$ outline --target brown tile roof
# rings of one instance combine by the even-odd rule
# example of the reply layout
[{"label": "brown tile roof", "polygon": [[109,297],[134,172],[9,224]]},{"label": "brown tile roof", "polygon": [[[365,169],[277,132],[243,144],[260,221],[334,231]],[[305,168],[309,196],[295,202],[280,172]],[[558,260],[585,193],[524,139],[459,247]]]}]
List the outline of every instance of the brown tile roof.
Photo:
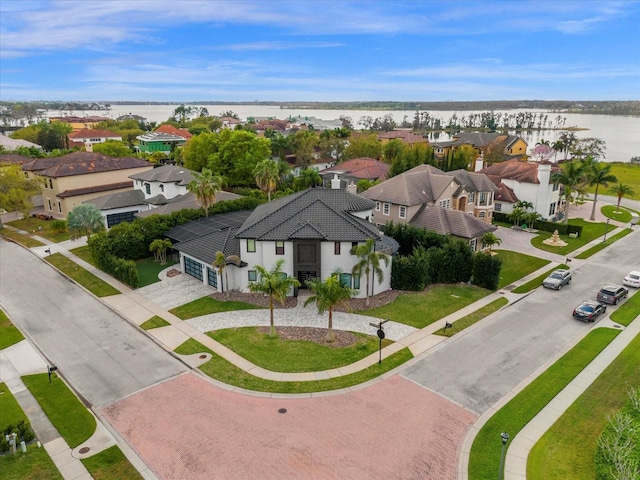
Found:
[{"label": "brown tile roof", "polygon": [[55,197],[64,198],[88,194],[93,193],[97,193],[111,191],[119,189],[129,188],[133,188],[133,181],[127,181],[110,184],[100,185],[66,190],[56,195]]},{"label": "brown tile roof", "polygon": [[165,133],[174,135],[179,136],[185,139],[185,140],[189,140],[193,135],[186,129],[182,128],[177,128],[170,124],[164,124],[157,128],[155,132]]},{"label": "brown tile roof", "polygon": [[76,132],[71,133],[68,135],[68,139],[79,140],[90,138],[122,138],[122,135],[108,130],[90,129],[83,129]]},{"label": "brown tile roof", "polygon": [[466,239],[471,239],[479,237],[488,232],[494,231],[498,228],[462,211],[445,208],[438,206],[431,206],[420,209],[409,222],[410,225],[439,233],[445,235],[451,235]]},{"label": "brown tile roof", "polygon": [[455,145],[461,145],[467,143],[472,145],[475,147],[484,147],[497,140],[501,141],[505,140],[505,148],[508,148],[514,144],[520,137],[513,135],[508,135],[496,133],[468,132],[462,132],[462,133],[455,135]]},{"label": "brown tile roof", "polygon": [[519,201],[518,197],[515,194],[512,189],[502,183],[499,183],[498,190],[494,193],[494,197],[495,201],[498,201],[511,203],[515,203]]},{"label": "brown tile roof", "polygon": [[41,175],[54,178],[68,176],[78,175],[136,168],[148,166],[151,167],[153,164],[145,160],[133,157],[112,157],[98,153],[77,151],[70,154],[59,157],[51,157],[44,159],[36,159],[28,164],[23,164],[23,170],[35,170]]},{"label": "brown tile roof", "polygon": [[367,157],[362,157],[349,160],[323,170],[319,174],[328,173],[334,173],[341,172],[360,179],[379,180],[385,180],[390,169],[390,165],[375,159]]},{"label": "brown tile roof", "polygon": [[0,164],[17,164],[22,165],[26,163],[30,162],[34,160],[33,158],[20,155],[16,154],[0,154]]},{"label": "brown tile roof", "polygon": [[482,169],[477,173],[483,173],[489,177],[497,186],[503,178],[517,181],[523,183],[539,184],[537,173],[537,163],[513,159],[502,162],[496,163],[488,167]]},{"label": "brown tile roof", "polygon": [[403,141],[403,143],[409,144],[420,143],[428,143],[428,139],[427,139],[421,135],[415,134],[413,132],[402,130],[395,130],[393,131],[380,133],[377,138],[381,140],[386,140],[399,139]]}]

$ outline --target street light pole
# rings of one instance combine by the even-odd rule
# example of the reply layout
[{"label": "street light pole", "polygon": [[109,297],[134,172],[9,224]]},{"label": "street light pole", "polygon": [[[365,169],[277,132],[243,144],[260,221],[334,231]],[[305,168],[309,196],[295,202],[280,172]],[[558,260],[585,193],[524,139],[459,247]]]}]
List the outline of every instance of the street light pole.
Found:
[{"label": "street light pole", "polygon": [[510,438],[508,433],[507,432],[503,432],[499,435],[501,436],[502,445],[501,456],[498,480],[502,480],[503,478],[504,459],[505,457],[505,448],[507,443],[509,439]]},{"label": "street light pole", "polygon": [[608,228],[610,223],[610,219],[608,218],[606,222],[605,233],[603,241],[603,243],[606,243],[607,238]]}]

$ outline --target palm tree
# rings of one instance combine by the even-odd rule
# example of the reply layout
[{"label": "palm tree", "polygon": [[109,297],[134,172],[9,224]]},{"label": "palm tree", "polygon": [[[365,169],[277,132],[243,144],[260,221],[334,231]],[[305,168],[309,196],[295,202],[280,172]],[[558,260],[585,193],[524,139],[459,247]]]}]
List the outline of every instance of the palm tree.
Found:
[{"label": "palm tree", "polygon": [[278,181],[280,177],[280,169],[278,163],[275,161],[270,159],[266,159],[256,164],[253,173],[256,183],[260,190],[267,193],[269,203],[271,199],[271,193],[276,189]]},{"label": "palm tree", "polygon": [[201,173],[193,172],[193,179],[187,186],[188,191],[195,194],[205,210],[205,216],[208,216],[208,209],[215,201],[216,195],[226,184],[226,180],[221,175],[214,175],[211,170],[207,168],[203,168]]},{"label": "palm tree", "polygon": [[154,253],[154,261],[159,261],[162,265],[166,264],[166,251],[172,246],[172,242],[168,239],[157,239],[150,243],[149,250]]},{"label": "palm tree", "polygon": [[67,218],[68,229],[71,234],[71,238],[75,240],[85,235],[89,238],[92,233],[96,233],[105,230],[104,219],[99,209],[95,205],[86,203],[88,204],[79,204],[70,211]]},{"label": "palm tree", "polygon": [[621,200],[626,195],[632,196],[636,194],[635,193],[632,187],[621,182],[619,182],[610,188],[608,192],[617,196],[618,199],[616,212],[619,212]]},{"label": "palm tree", "polygon": [[612,164],[603,162],[597,162],[595,163],[587,163],[588,167],[587,174],[587,179],[590,186],[595,186],[595,190],[593,204],[590,219],[591,221],[595,221],[596,206],[599,186],[602,185],[608,187],[609,182],[617,182],[617,177],[611,174]]},{"label": "palm tree", "polygon": [[[352,268],[352,275],[361,275],[364,270],[366,278],[366,305],[369,306],[369,283],[371,274],[377,277],[379,284],[383,282],[384,275],[380,265],[381,259],[387,267],[389,263],[389,256],[384,253],[375,251],[375,238],[368,238],[364,244],[359,245],[352,247],[350,254],[359,256],[359,262]],[[374,292],[374,283],[371,281],[371,296]]]},{"label": "palm tree", "polygon": [[328,310],[329,314],[328,331],[326,338],[328,342],[333,342],[335,338],[333,330],[332,318],[333,308],[343,302],[349,299],[355,294],[354,290],[340,282],[340,275],[341,271],[338,269],[333,272],[330,277],[323,281],[317,278],[306,281],[306,284],[313,293],[303,304],[306,306],[311,303],[315,302],[319,313],[321,314]]},{"label": "palm tree", "polygon": [[496,236],[493,232],[487,232],[481,237],[482,243],[488,247],[489,252],[491,252],[491,250],[492,246],[497,245],[499,246],[501,243],[501,239]]},{"label": "palm tree", "polygon": [[[212,263],[212,268],[217,269],[220,278],[221,286],[221,292],[224,292],[223,272],[225,271],[227,260],[223,252],[217,251],[215,255],[214,261]],[[227,294],[228,297],[228,291]]]},{"label": "palm tree", "polygon": [[552,179],[555,183],[559,183],[564,186],[565,208],[565,214],[564,223],[568,225],[569,210],[571,195],[576,187],[583,182],[584,176],[583,165],[579,162],[570,161],[561,164],[559,171],[552,174]]},{"label": "palm tree", "polygon": [[255,267],[258,272],[258,281],[249,283],[249,291],[261,293],[269,296],[270,320],[270,336],[275,337],[276,335],[274,321],[273,300],[275,299],[283,305],[287,294],[291,289],[300,285],[299,281],[295,278],[288,275],[282,271],[285,263],[284,259],[278,259],[269,272],[259,264]]},{"label": "palm tree", "polygon": [[303,190],[309,188],[313,188],[317,186],[322,185],[322,178],[316,169],[312,167],[308,167],[301,171],[299,175],[294,181],[294,185],[297,190]]}]

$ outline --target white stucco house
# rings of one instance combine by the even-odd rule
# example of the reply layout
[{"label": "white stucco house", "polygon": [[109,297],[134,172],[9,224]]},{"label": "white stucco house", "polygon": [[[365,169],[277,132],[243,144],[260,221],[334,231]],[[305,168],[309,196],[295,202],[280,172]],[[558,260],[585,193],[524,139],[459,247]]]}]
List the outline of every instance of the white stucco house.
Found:
[{"label": "white stucco house", "polygon": [[[182,271],[223,292],[229,289],[249,292],[249,283],[258,281],[257,264],[269,270],[279,258],[285,260],[284,273],[298,279],[304,289],[306,280],[317,278],[326,279],[337,269],[341,269],[341,281],[357,291],[356,297],[366,297],[366,279],[351,272],[360,259],[350,253],[352,247],[364,243],[370,238],[376,239],[376,249],[389,255],[388,266],[382,263],[383,283],[374,282],[373,295],[390,289],[392,255],[399,248],[396,242],[384,236],[371,221],[374,202],[341,189],[312,188],[261,205],[251,212],[238,212],[217,215],[176,227],[166,234],[175,242],[174,248],[179,251]],[[223,252],[228,259],[223,282],[218,279],[218,272],[211,267],[217,251]]]}]

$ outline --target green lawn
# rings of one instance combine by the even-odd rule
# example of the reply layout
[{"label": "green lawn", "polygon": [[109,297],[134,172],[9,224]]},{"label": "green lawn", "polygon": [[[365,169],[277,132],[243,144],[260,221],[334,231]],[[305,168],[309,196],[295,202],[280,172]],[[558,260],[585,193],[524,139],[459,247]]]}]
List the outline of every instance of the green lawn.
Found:
[{"label": "green lawn", "polygon": [[157,315],[152,317],[148,320],[141,324],[140,327],[145,330],[149,330],[155,328],[157,328],[170,325],[171,324],[159,316],[158,317]]},{"label": "green lawn", "polygon": [[549,252],[556,253],[563,256],[575,250],[580,248],[598,238],[604,236],[606,230],[613,231],[613,227],[603,222],[595,223],[575,218],[570,220],[569,224],[574,225],[579,225],[584,226],[581,235],[577,238],[570,238],[564,234],[559,235],[560,239],[568,244],[562,247],[556,247],[544,244],[542,241],[552,236],[551,232],[541,232],[531,240],[531,244],[535,247]]},{"label": "green lawn", "polygon": [[134,480],[143,478],[124,455],[117,445],[115,445],[95,455],[81,460],[90,473],[95,480]]},{"label": "green lawn", "polygon": [[83,246],[68,250],[77,257],[78,257],[97,268],[98,268],[98,264],[94,261],[88,246]]},{"label": "green lawn", "polygon": [[617,209],[617,207],[612,205],[604,205],[601,209],[602,214],[609,218],[620,222],[625,223],[631,222],[632,217],[631,213],[627,210],[623,208]]},{"label": "green lawn", "polygon": [[46,262],[47,261],[95,295],[101,297],[119,294],[120,292],[116,289],[80,266],[60,253],[56,253],[45,257]]},{"label": "green lawn", "polygon": [[138,270],[139,282],[138,288],[140,288],[160,281],[158,275],[161,271],[177,263],[171,259],[167,259],[167,263],[163,265],[154,261],[153,256],[136,262],[136,266]]},{"label": "green lawn", "polygon": [[630,288],[630,295],[619,308],[610,315],[611,320],[627,327],[640,313],[640,290],[634,294],[634,289]]},{"label": "green lawn", "polygon": [[53,242],[58,243],[70,239],[72,235],[67,231],[60,233],[54,232],[52,228],[52,221],[47,221],[32,217],[29,217],[24,219],[12,221],[6,224],[16,228],[41,237]]},{"label": "green lawn", "polygon": [[[625,198],[640,200],[640,165],[636,165],[624,162],[611,162],[611,173],[616,176],[619,182],[631,186],[635,193],[635,196],[625,196],[622,201],[623,203]],[[599,189],[599,194],[608,195],[612,195],[608,192],[608,188],[600,186]],[[589,188],[588,192],[593,194],[595,191],[595,186]],[[609,189],[612,185],[610,183]]]},{"label": "green lawn", "polygon": [[183,320],[198,317],[204,315],[221,312],[240,310],[258,309],[261,308],[244,302],[230,301],[218,301],[209,296],[206,296],[175,308],[169,311]]},{"label": "green lawn", "polygon": [[498,288],[501,289],[539,269],[550,263],[548,260],[516,252],[504,250],[494,250],[502,260],[502,266]]},{"label": "green lawn", "polygon": [[443,336],[450,337],[474,324],[498,310],[504,305],[508,304],[508,299],[504,298],[499,298],[472,313],[461,318],[452,323],[452,327],[436,331],[434,334]]},{"label": "green lawn", "polygon": [[0,229],[0,235],[12,240],[28,248],[40,246],[44,246],[44,243],[32,238],[28,235],[19,233],[13,230],[6,228],[2,228],[4,229]]},{"label": "green lawn", "polygon": [[[483,480],[497,477],[501,451],[500,432],[507,432],[512,438],[541,410],[613,340],[621,332],[613,329],[597,328],[591,332],[581,341],[554,364],[527,386],[489,419],[477,434],[472,445],[469,462],[469,480]],[[592,477],[564,477],[568,478],[594,478]]]},{"label": "green lawn", "polygon": [[24,339],[24,338],[20,331],[11,323],[9,319],[4,312],[0,308],[0,350],[8,347]]},{"label": "green lawn", "polygon": [[526,293],[536,288],[541,286],[545,278],[552,272],[556,270],[567,269],[570,267],[566,265],[562,264],[548,270],[542,274],[538,276],[524,284],[512,290],[513,293],[517,293],[519,294]]},{"label": "green lawn", "polygon": [[324,380],[300,382],[280,382],[268,380],[253,376],[222,358],[195,340],[191,338],[175,349],[176,353],[187,355],[199,353],[210,353],[213,358],[199,367],[202,372],[211,377],[224,383],[246,389],[255,391],[275,393],[302,393],[321,392],[350,387],[374,379],[387,372],[407,362],[413,357],[409,349],[405,348],[383,360],[381,364],[375,364],[368,368],[352,374]]},{"label": "green lawn", "polygon": [[597,253],[616,241],[633,232],[632,229],[627,228],[610,237],[608,237],[606,242],[601,242],[595,245],[575,256],[575,258],[581,259],[585,259]]},{"label": "green lawn", "polygon": [[530,453],[527,464],[527,479],[539,480],[596,479],[595,460],[596,442],[608,422],[607,417],[622,407],[628,399],[627,390],[629,386],[637,388],[640,377],[640,336],[637,336],[595,381],[542,437],[534,446]]},{"label": "green lawn", "polygon": [[488,290],[473,286],[461,285],[436,285],[424,292],[403,294],[397,297],[395,301],[381,307],[370,309],[361,310],[356,313],[383,319],[388,319],[418,328],[423,328],[448,315],[492,293]]},{"label": "green lawn", "polygon": [[[35,444],[27,445],[27,452],[23,454],[20,450],[14,455],[4,455],[0,457],[0,477],[4,480],[39,480],[43,479],[62,480],[62,476],[57,469],[44,448],[38,448]],[[5,384],[0,382],[0,433],[10,424],[14,425],[23,420],[28,421],[27,417],[18,403]]]},{"label": "green lawn", "polygon": [[[357,333],[353,333],[357,338],[356,344],[345,347],[334,347],[329,344],[321,345],[310,341],[292,340],[285,340],[280,337],[272,337],[265,333],[260,333],[257,327],[226,329],[206,333],[210,337],[256,365],[275,372],[307,372],[327,370],[351,364],[379,350],[379,337]],[[383,347],[393,342],[385,339],[382,343]]]}]

